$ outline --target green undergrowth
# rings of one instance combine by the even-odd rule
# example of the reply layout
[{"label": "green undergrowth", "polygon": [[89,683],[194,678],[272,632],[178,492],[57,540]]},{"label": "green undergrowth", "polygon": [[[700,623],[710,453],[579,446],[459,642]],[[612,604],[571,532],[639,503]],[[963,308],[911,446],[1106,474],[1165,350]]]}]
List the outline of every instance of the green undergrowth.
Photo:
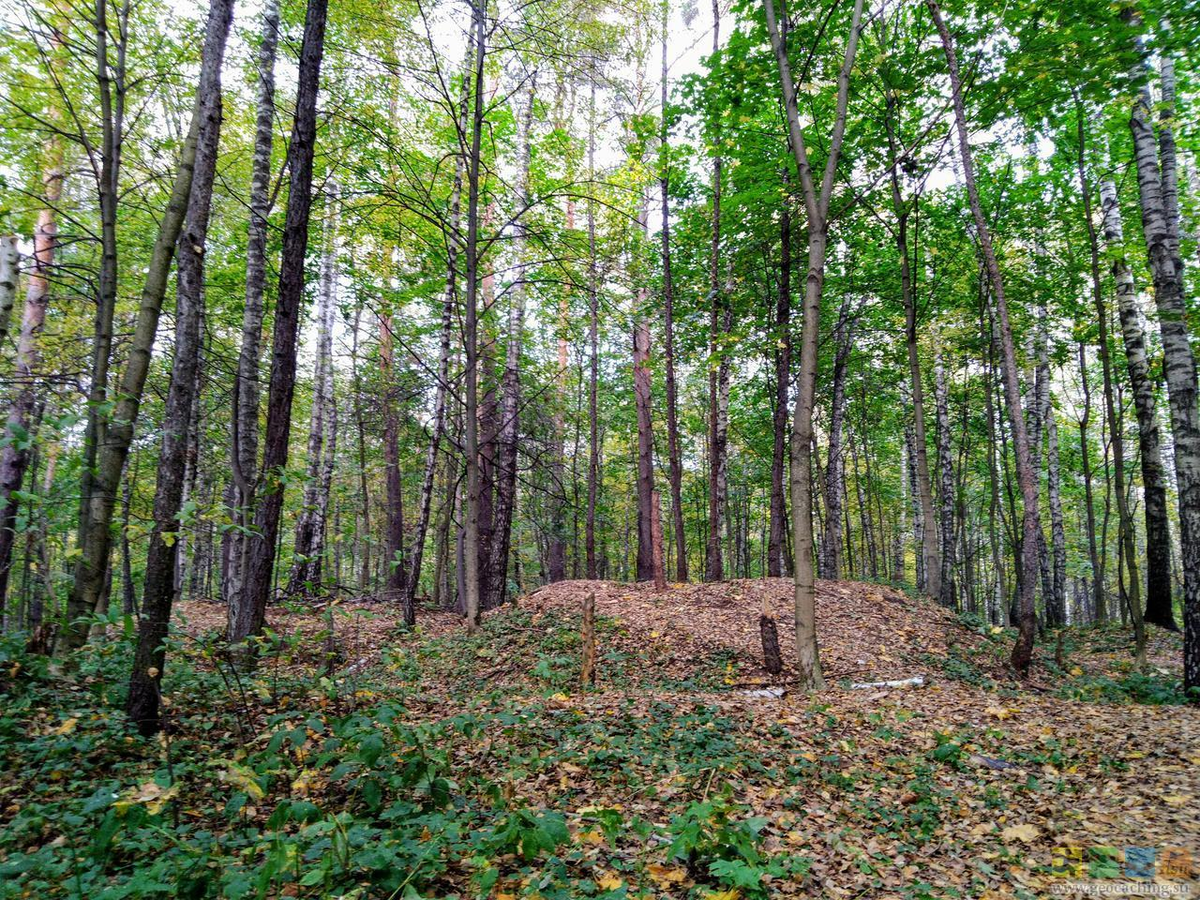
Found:
[{"label": "green undergrowth", "polygon": [[[738,677],[736,657],[718,655],[685,665],[631,656],[618,621],[600,618],[602,680],[598,689],[578,690],[578,618],[513,610],[491,616],[478,635],[395,633],[379,664],[350,679],[325,666],[322,634],[270,638],[271,651],[253,676],[235,674],[212,645],[174,638],[164,687],[170,729],[155,741],[133,735],[122,714],[130,633],[88,648],[70,671],[23,652],[18,635],[0,641],[0,897],[85,898],[451,897],[456,898],[762,898],[817,894],[818,858],[850,860],[858,886],[869,893],[904,881],[898,897],[974,896],[1003,876],[1005,867],[975,858],[954,891],[937,889],[903,872],[906,862],[965,833],[963,794],[984,823],[1059,794],[1067,805],[1081,783],[1061,774],[1077,770],[1120,771],[1123,761],[1098,756],[1074,735],[1017,741],[1006,711],[988,710],[985,726],[948,726],[931,710],[886,703],[872,709],[841,709],[826,700],[781,709],[777,719],[684,684],[720,691]],[[989,679],[961,644],[947,658],[964,679]],[[979,777],[999,765],[1021,769],[1000,788]],[[981,654],[1001,654],[1008,635],[986,636]]]},{"label": "green undergrowth", "polygon": [[[804,877],[803,857],[763,851],[761,828],[730,784],[762,775],[765,765],[735,725],[704,705],[682,712],[665,703],[637,709],[626,698],[597,720],[555,700],[504,700],[501,690],[477,689],[471,704],[414,712],[425,679],[451,674],[469,682],[470,666],[459,669],[453,640],[417,655],[393,654],[392,671],[354,685],[302,673],[290,677],[265,664],[257,677],[238,677],[196,646],[175,648],[164,689],[170,713],[168,735],[148,741],[131,733],[121,711],[129,647],[124,637],[87,650],[79,667],[68,673],[21,651],[16,637],[0,648],[0,897],[408,897],[518,895],[545,897],[630,896],[650,865],[687,873],[685,895],[735,888],[745,897],[764,896],[762,878]],[[518,661],[548,690],[562,687],[570,645],[554,634],[534,642],[539,652]],[[514,622],[491,627],[508,635],[507,651],[521,628]],[[442,670],[418,672],[413,667],[441,659]],[[639,812],[635,797],[656,807]]]}]

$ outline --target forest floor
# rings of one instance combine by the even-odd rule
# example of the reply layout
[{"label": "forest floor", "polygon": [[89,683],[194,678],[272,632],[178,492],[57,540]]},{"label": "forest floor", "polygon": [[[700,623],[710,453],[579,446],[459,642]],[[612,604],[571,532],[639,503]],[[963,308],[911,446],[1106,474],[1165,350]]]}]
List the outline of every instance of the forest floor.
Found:
[{"label": "forest floor", "polygon": [[[1128,631],[1117,626],[1066,630],[1059,655],[1050,636],[1040,641],[1033,678],[1018,683],[1005,665],[1014,634],[877,584],[820,582],[818,624],[828,689],[815,697],[796,690],[789,670],[774,679],[762,669],[759,617],[765,607],[777,620],[786,660],[792,644],[791,582],[775,579],[670,588],[578,581],[553,584],[487,615],[478,634],[468,635],[455,614],[429,612],[407,633],[392,607],[366,602],[271,610],[272,650],[253,677],[239,676],[221,662],[217,639],[225,610],[213,604],[183,604],[168,687],[169,735],[152,743],[129,737],[119,712],[121,640],[99,646],[77,673],[42,667],[26,656],[0,658],[0,896],[600,897],[753,898],[788,896],[911,898],[1084,896],[1090,885],[1115,892],[1121,884],[1173,897],[1197,890],[1200,856],[1200,710],[1179,704],[1179,637],[1153,630],[1148,672],[1131,670]],[[591,592],[597,607],[598,684],[579,688],[580,608]],[[895,689],[856,685],[917,677],[923,684]]]}]

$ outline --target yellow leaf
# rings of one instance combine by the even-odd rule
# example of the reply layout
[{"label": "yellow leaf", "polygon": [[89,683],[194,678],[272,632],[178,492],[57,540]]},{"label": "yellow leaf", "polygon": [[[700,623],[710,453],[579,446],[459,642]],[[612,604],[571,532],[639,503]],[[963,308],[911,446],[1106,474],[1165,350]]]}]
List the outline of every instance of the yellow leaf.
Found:
[{"label": "yellow leaf", "polygon": [[154,781],[149,781],[128,792],[126,798],[116,804],[122,810],[134,805],[140,804],[144,805],[150,814],[158,814],[169,800],[178,794],[179,789],[177,784],[165,789]]},{"label": "yellow leaf", "polygon": [[619,889],[624,883],[622,879],[614,873],[610,872],[603,875],[598,878],[596,883],[601,890],[610,891]]},{"label": "yellow leaf", "polygon": [[555,702],[569,702],[570,699],[569,695],[563,692],[559,692],[550,696],[548,699]]},{"label": "yellow leaf", "polygon": [[1040,832],[1036,825],[1029,823],[1024,824],[1009,826],[1001,831],[1001,838],[1006,842],[1020,841],[1028,843],[1039,837]]},{"label": "yellow leaf", "polygon": [[1069,674],[1074,677],[1078,677],[1084,674],[1083,670],[1079,667],[1074,667],[1070,670]]},{"label": "yellow leaf", "polygon": [[219,775],[221,779],[256,800],[261,800],[265,796],[265,792],[259,783],[253,771],[233,761],[228,761],[228,768]]},{"label": "yellow leaf", "polygon": [[674,884],[678,884],[687,879],[687,871],[680,867],[670,867],[652,863],[647,866],[648,873],[654,882],[662,889],[667,890]]},{"label": "yellow leaf", "polygon": [[1174,794],[1176,795],[1164,795],[1162,798],[1165,803],[1172,806],[1182,806],[1186,804],[1192,799],[1190,795]]},{"label": "yellow leaf", "polygon": [[292,792],[301,797],[308,796],[314,774],[314,770],[304,768],[291,785]]},{"label": "yellow leaf", "polygon": [[740,891],[735,888],[724,891],[712,892],[704,895],[704,900],[739,900],[740,896]]},{"label": "yellow leaf", "polygon": [[72,733],[76,727],[79,720],[75,717],[66,719],[59,728],[54,731],[55,735],[66,735]]}]

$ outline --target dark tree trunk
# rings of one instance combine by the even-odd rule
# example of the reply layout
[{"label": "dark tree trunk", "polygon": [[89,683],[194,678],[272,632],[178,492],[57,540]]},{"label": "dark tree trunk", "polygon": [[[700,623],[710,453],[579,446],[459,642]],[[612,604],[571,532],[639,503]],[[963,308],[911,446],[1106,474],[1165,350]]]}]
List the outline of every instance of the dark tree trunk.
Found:
[{"label": "dark tree trunk", "polygon": [[781,578],[787,569],[785,555],[787,516],[785,477],[788,460],[788,418],[791,359],[791,279],[792,255],[791,199],[788,193],[790,179],[783,169],[784,196],[780,214],[780,263],[775,325],[777,333],[774,353],[775,375],[773,397],[773,445],[769,535],[767,557],[768,576]]},{"label": "dark tree trunk", "polygon": [[195,111],[200,121],[194,157],[194,171],[178,250],[174,356],[163,421],[163,437],[158,463],[154,509],[154,525],[150,536],[136,648],[125,712],[144,736],[160,730],[160,685],[165,662],[165,641],[176,591],[177,543],[181,533],[179,517],[185,484],[186,458],[197,391],[202,341],[201,323],[204,300],[204,259],[222,119],[221,66],[233,8],[232,0],[212,5]]},{"label": "dark tree trunk", "polygon": [[288,206],[284,225],[279,284],[273,332],[273,353],[268,395],[268,414],[263,450],[262,469],[266,482],[255,516],[255,531],[248,539],[245,589],[240,598],[234,598],[228,609],[228,639],[242,665],[251,663],[255,653],[246,640],[261,633],[271,587],[283,500],[282,474],[287,462],[292,405],[295,385],[299,316],[305,281],[304,263],[308,244],[316,128],[316,105],[323,52],[328,0],[308,0],[297,82],[296,112],[288,152],[290,179]]}]

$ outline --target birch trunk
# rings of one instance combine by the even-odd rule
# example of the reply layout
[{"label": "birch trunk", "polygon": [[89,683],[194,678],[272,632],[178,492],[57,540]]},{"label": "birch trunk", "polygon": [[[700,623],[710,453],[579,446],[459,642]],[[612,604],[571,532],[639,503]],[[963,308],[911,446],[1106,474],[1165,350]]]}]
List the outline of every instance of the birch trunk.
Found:
[{"label": "birch trunk", "polygon": [[530,194],[530,147],[533,111],[536,92],[536,72],[526,92],[522,109],[518,113],[518,178],[514,201],[516,222],[513,252],[517,262],[515,280],[510,290],[505,363],[502,381],[496,481],[497,489],[485,608],[497,608],[505,602],[508,583],[508,565],[517,495],[518,452],[520,431],[520,365],[527,295],[528,231],[523,220]]},{"label": "birch trunk", "polygon": [[[1160,122],[1158,152],[1150,119],[1152,104],[1148,86],[1143,86],[1136,98],[1130,122],[1133,137],[1143,230],[1154,287],[1154,298],[1159,317],[1172,428],[1181,536],[1181,561],[1184,578],[1184,690],[1200,689],[1200,413],[1197,409],[1197,369],[1191,344],[1184,295],[1183,263],[1179,252],[1174,147],[1168,118]],[[1169,92],[1163,100],[1174,99]]]},{"label": "birch trunk", "polygon": [[1115,183],[1106,179],[1099,185],[1104,233],[1114,283],[1128,372],[1138,421],[1138,433],[1146,522],[1146,580],[1145,621],[1173,630],[1179,630],[1173,616],[1170,565],[1170,549],[1171,543],[1166,494],[1166,473],[1162,458],[1155,393],[1133,275],[1124,253],[1124,235]]},{"label": "birch trunk", "polygon": [[246,277],[241,342],[237,365],[231,430],[230,461],[234,476],[231,496],[231,519],[238,527],[229,529],[223,538],[226,569],[223,585],[226,602],[233,605],[244,589],[247,545],[245,534],[251,523],[258,476],[257,470],[260,396],[260,352],[263,328],[268,222],[271,206],[270,188],[275,104],[275,82],[274,71],[279,37],[279,0],[267,0],[264,6],[257,69],[257,94],[254,147],[252,161],[246,258]]},{"label": "birch trunk", "polygon": [[[5,427],[5,440],[0,453],[0,610],[5,609],[16,536],[17,520],[21,501],[19,495],[30,460],[32,415],[41,391],[36,381],[40,362],[39,342],[48,308],[58,242],[57,205],[61,197],[64,177],[62,141],[56,133],[50,133],[43,146],[43,166],[42,179],[44,204],[39,213],[33,239],[33,251],[15,360],[14,381],[17,390],[9,405]],[[9,306],[11,311],[17,282],[18,255],[15,238],[5,238],[2,250],[7,269]]]},{"label": "birch trunk", "polygon": [[8,342],[12,310],[15,304],[19,278],[19,252],[17,244],[18,238],[15,235],[0,237],[0,351]]},{"label": "birch trunk", "polygon": [[228,610],[228,638],[239,666],[252,664],[255,652],[246,640],[261,633],[271,587],[283,498],[282,474],[287,462],[295,381],[299,316],[305,281],[304,262],[308,244],[314,149],[316,133],[316,104],[323,52],[328,0],[308,0],[297,83],[296,111],[288,153],[290,180],[288,206],[284,224],[278,295],[276,302],[267,419],[263,451],[262,470],[266,479],[264,495],[256,506],[254,532],[247,537],[245,587],[240,597],[233,598]]},{"label": "birch trunk", "polygon": [[327,186],[322,259],[316,311],[318,333],[307,456],[307,467],[302,505],[295,525],[293,563],[285,593],[289,597],[319,594],[321,589],[321,558],[324,552],[324,529],[328,500],[325,472],[332,459],[335,437],[335,406],[333,392],[332,335],[336,272],[337,189],[331,184]]}]

